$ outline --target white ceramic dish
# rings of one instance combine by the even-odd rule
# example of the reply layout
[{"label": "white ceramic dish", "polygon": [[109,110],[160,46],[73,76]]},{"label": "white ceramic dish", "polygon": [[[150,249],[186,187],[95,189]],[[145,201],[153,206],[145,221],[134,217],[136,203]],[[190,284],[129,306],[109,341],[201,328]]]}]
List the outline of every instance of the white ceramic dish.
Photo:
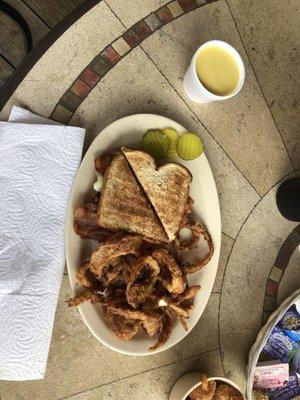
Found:
[{"label": "white ceramic dish", "polygon": [[[178,380],[173,387],[170,394],[169,400],[186,400],[190,393],[199,386],[200,372],[192,372],[185,375]],[[220,377],[210,377],[207,381],[216,381],[223,382],[233,387],[240,392],[244,399],[245,398],[240,388],[232,381],[226,378]]]},{"label": "white ceramic dish", "polygon": [[[121,341],[109,330],[101,316],[99,309],[90,303],[80,304],[79,309],[83,319],[88,327],[97,339],[110,348],[120,353],[132,355],[147,355],[163,351],[173,346],[185,337],[195,325],[201,316],[209,299],[217,271],[220,250],[221,234],[221,223],[218,197],[213,175],[204,153],[197,159],[190,162],[179,161],[190,170],[193,176],[190,193],[195,202],[194,209],[195,218],[204,223],[211,235],[215,246],[215,251],[210,263],[200,271],[189,276],[188,280],[190,285],[201,284],[201,289],[195,299],[195,308],[188,322],[189,332],[185,332],[180,323],[175,323],[170,338],[165,345],[153,352],[149,352],[148,348],[155,343],[157,338],[149,338],[142,334],[130,341]],[[184,127],[168,118],[151,114],[139,114],[126,117],[116,121],[104,129],[96,138],[88,150],[79,168],[72,191],[67,216],[66,241],[66,251],[68,271],[72,290],[76,293],[76,279],[75,275],[78,268],[83,262],[89,258],[91,251],[97,246],[96,242],[82,239],[73,232],[73,210],[85,200],[95,181],[94,160],[97,155],[104,154],[108,151],[123,146],[138,146],[144,133],[149,129],[156,128],[174,127],[180,133],[187,131]],[[198,257],[204,255],[207,249],[202,243],[197,250]]]},{"label": "white ceramic dish", "polygon": [[274,311],[272,315],[269,318],[267,322],[258,334],[256,341],[250,350],[248,363],[247,370],[247,399],[252,400],[252,394],[254,375],[254,370],[259,358],[260,354],[266,343],[271,333],[275,326],[283,316],[286,312],[295,302],[300,300],[300,288],[290,296],[280,305],[278,309]]}]

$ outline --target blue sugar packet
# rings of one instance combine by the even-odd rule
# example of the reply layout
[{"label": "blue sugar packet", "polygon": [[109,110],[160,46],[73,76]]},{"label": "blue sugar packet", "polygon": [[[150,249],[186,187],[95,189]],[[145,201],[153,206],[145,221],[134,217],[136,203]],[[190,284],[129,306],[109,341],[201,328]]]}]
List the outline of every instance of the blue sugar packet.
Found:
[{"label": "blue sugar packet", "polygon": [[289,380],[289,381],[279,388],[267,390],[268,396],[270,400],[290,400],[300,395],[300,390],[299,375],[297,373],[290,375]]},{"label": "blue sugar packet", "polygon": [[295,305],[292,305],[282,318],[279,323],[280,326],[289,337],[293,340],[299,343],[300,339],[300,315]]},{"label": "blue sugar packet", "polygon": [[296,342],[295,342],[280,329],[276,326],[273,330],[269,337],[267,342],[263,349],[263,353],[271,360],[280,360],[283,364],[291,361],[298,347]]},{"label": "blue sugar packet", "polygon": [[296,342],[300,342],[300,330],[295,331],[289,330],[284,330],[284,331],[292,340]]}]

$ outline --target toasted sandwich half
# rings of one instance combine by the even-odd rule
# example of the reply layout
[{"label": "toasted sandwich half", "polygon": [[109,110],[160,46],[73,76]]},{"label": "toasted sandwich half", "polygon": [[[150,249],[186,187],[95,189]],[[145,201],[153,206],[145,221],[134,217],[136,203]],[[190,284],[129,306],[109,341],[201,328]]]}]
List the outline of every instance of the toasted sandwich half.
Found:
[{"label": "toasted sandwich half", "polygon": [[153,157],[142,151],[133,150],[126,148],[121,148],[122,152],[126,158],[138,181],[147,196],[164,228],[170,242],[174,240],[179,229],[186,210],[186,206],[189,196],[189,187],[192,180],[192,175],[185,167],[177,163],[169,163],[157,168]]},{"label": "toasted sandwich half", "polygon": [[135,176],[123,154],[117,154],[113,159],[110,165],[105,172],[103,188],[101,193],[97,217],[97,221],[100,226],[116,231],[123,230],[136,233],[151,241],[167,243],[169,240],[163,227],[152,206]]}]

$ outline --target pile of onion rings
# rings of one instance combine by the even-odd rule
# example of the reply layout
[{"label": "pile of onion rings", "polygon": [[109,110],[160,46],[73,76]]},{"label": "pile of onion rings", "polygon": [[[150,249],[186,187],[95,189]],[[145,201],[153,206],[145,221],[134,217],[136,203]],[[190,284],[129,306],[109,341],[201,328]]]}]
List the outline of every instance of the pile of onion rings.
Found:
[{"label": "pile of onion rings", "polygon": [[[76,276],[78,283],[86,290],[68,301],[69,306],[77,306],[83,302],[88,301],[100,304],[103,312],[103,316],[112,332],[119,338],[123,340],[130,340],[142,331],[146,332],[150,337],[158,334],[158,342],[148,350],[154,350],[166,343],[172,330],[174,319],[178,318],[186,331],[188,329],[187,321],[194,307],[193,302],[195,296],[200,289],[200,285],[188,287],[186,275],[199,270],[210,261],[213,253],[213,244],[206,230],[197,223],[188,222],[184,225],[191,230],[193,237],[188,243],[184,242],[178,237],[175,242],[165,247],[155,244],[145,243],[141,237],[124,232],[113,235],[100,243],[89,259],[78,270]],[[209,249],[207,255],[202,259],[193,264],[182,264],[178,262],[179,256],[195,247],[201,235],[207,241]],[[172,255],[175,249],[176,255]]]}]

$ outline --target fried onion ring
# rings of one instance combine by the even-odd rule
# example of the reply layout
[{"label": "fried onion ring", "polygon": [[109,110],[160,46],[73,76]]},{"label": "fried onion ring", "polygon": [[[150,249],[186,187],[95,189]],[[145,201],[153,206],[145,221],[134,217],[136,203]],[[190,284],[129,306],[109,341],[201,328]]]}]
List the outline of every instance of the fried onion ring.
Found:
[{"label": "fried onion ring", "polygon": [[107,307],[103,306],[102,308],[104,317],[109,327],[119,339],[124,340],[129,340],[138,334],[142,327],[141,321],[133,320],[127,318],[123,316],[118,315],[114,313]]},{"label": "fried onion ring", "polygon": [[104,317],[109,327],[119,339],[124,340],[129,340],[138,334],[142,327],[142,322],[134,320],[130,320],[126,318],[119,315],[113,313],[106,307],[102,307]]},{"label": "fried onion ring", "polygon": [[190,316],[193,309],[194,309],[194,305],[192,302],[194,298],[200,289],[200,285],[196,285],[191,287],[186,288],[184,292],[178,295],[175,299],[171,300],[167,299],[167,306],[178,318],[182,324],[184,328],[187,332],[188,328],[186,320]]},{"label": "fried onion ring", "polygon": [[93,278],[92,274],[90,271],[90,261],[87,261],[79,268],[76,274],[76,281],[84,287],[88,288],[93,286],[95,278]]},{"label": "fried onion ring", "polygon": [[132,254],[138,256],[140,251],[140,248],[142,244],[142,239],[137,236],[128,234],[124,235],[124,233],[122,236],[116,235],[110,239],[104,242],[99,244],[98,248],[92,253],[90,263],[90,268],[93,273],[99,278],[102,276],[103,268],[110,263],[115,259],[121,256],[128,254]]},{"label": "fried onion ring", "polygon": [[173,257],[169,255],[167,250],[163,249],[158,249],[153,252],[152,256],[157,262],[160,268],[160,272],[159,279],[163,287],[167,289],[169,293],[176,294],[183,292],[186,286],[186,279],[182,272],[181,268],[178,265]]},{"label": "fried onion ring", "polygon": [[148,255],[138,259],[133,268],[132,277],[128,284],[127,288],[126,293],[127,302],[134,308],[136,308],[143,304],[151,296],[158,277],[160,270],[159,266],[156,260],[152,257]]},{"label": "fried onion ring", "polygon": [[179,238],[180,246],[180,252],[184,253],[193,249],[197,244],[200,237],[203,237],[207,244],[209,248],[207,255],[203,258],[192,264],[187,264],[182,266],[182,269],[185,274],[193,273],[199,270],[207,264],[211,259],[213,255],[214,251],[214,245],[210,235],[204,227],[197,223],[188,222],[185,226],[185,228],[190,229],[192,233],[192,239],[187,243],[182,242]]},{"label": "fried onion ring", "polygon": [[90,302],[95,303],[99,302],[100,298],[100,296],[91,292],[87,290],[82,293],[68,300],[67,303],[69,307],[76,307],[83,303],[87,301],[92,301]]},{"label": "fried onion ring", "polygon": [[187,287],[182,293],[177,296],[175,300],[175,304],[180,304],[188,300],[193,300],[194,298],[201,288],[201,286],[199,285],[193,285],[195,286]]},{"label": "fried onion ring", "polygon": [[170,336],[173,326],[172,318],[166,313],[164,315],[162,323],[159,337],[157,343],[149,348],[150,352],[151,351],[157,350],[160,347],[164,345],[168,340]]},{"label": "fried onion ring", "polygon": [[146,331],[149,336],[151,337],[155,335],[159,331],[161,326],[162,314],[157,312],[146,312],[132,309],[128,307],[121,305],[116,306],[108,306],[109,311],[114,314],[121,316],[127,319],[140,321],[143,327]]},{"label": "fried onion ring", "polygon": [[132,273],[131,266],[123,259],[117,258],[103,268],[102,271],[101,280],[106,287],[110,285],[123,285],[127,286],[127,285],[130,280]]}]

